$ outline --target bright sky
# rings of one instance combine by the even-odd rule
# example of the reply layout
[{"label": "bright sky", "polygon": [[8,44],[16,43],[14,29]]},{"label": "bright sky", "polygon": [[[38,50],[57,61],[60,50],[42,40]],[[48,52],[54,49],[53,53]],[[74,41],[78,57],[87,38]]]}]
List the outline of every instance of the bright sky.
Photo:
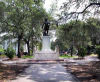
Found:
[{"label": "bright sky", "polygon": [[[45,0],[44,8],[45,8],[47,12],[50,10],[51,3],[52,5],[55,0]],[[59,14],[59,9],[61,6],[66,0],[58,0],[58,5],[57,3],[58,9],[57,7],[58,11],[57,11]],[[52,36],[53,34],[51,41],[55,41],[57,37],[55,35],[55,31],[52,31]]]},{"label": "bright sky", "polygon": [[[50,5],[56,0],[45,0],[45,3],[44,8],[47,10],[45,11],[49,11],[50,7]],[[67,0],[58,0],[58,10],[62,4],[63,3]]]}]

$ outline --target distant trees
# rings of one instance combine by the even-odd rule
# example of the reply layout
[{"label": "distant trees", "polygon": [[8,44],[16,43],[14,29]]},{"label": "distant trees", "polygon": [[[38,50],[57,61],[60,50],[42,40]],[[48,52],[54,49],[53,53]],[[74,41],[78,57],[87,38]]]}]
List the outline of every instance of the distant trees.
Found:
[{"label": "distant trees", "polygon": [[[62,50],[64,47],[64,50],[69,47],[73,47],[72,46],[77,49],[79,50],[83,49],[80,47],[86,47],[87,45],[91,45],[95,46],[96,45],[100,45],[100,22],[99,17],[100,19],[99,13],[100,15],[100,1],[98,0],[66,0],[63,4],[60,9],[62,11],[61,14],[57,15],[59,16],[58,22],[61,24],[58,29],[58,33],[57,34],[58,38],[55,43],[56,44],[57,44],[60,46],[60,50]],[[58,43],[60,43],[63,45],[59,45]],[[83,50],[85,50],[84,48]]]},{"label": "distant trees", "polygon": [[[72,46],[76,49],[79,50],[83,47],[84,48],[85,46],[85,48],[89,45],[100,45],[100,35],[99,37],[100,31],[100,20],[98,19],[93,18],[89,18],[89,19],[86,20],[88,21],[82,21],[78,20],[74,21],[74,20],[67,23],[59,26],[57,33],[58,40],[57,38],[56,43],[57,44],[58,44],[60,48],[61,49],[66,48],[66,50]],[[63,46],[59,45],[60,42]]]},{"label": "distant trees", "polygon": [[88,40],[86,36],[87,36],[85,24],[85,22],[81,21],[72,21],[66,24],[60,26],[62,27],[59,27],[58,32],[58,38],[62,40],[64,42],[62,43],[67,43],[67,44],[76,46],[78,48],[80,46],[85,46]]},{"label": "distant trees", "polygon": [[100,20],[95,18],[89,18],[86,23],[87,27],[88,34],[91,40],[91,43],[94,45],[100,45],[100,35],[99,37],[100,33]]},{"label": "distant trees", "polygon": [[2,21],[4,17],[4,15],[5,7],[6,7],[4,2],[0,2],[0,21]]}]

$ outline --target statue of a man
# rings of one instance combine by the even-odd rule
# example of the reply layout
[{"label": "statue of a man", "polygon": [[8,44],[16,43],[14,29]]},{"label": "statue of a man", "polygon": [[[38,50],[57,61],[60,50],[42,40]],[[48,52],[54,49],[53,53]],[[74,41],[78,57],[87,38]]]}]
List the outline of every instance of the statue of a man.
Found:
[{"label": "statue of a man", "polygon": [[48,35],[48,31],[50,26],[50,23],[46,17],[45,20],[42,26],[43,30],[43,36],[47,36]]}]

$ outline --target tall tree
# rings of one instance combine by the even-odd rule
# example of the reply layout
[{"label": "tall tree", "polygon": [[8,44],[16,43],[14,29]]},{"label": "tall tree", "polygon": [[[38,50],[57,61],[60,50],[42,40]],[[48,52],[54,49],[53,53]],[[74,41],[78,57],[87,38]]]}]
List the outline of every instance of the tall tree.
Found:
[{"label": "tall tree", "polygon": [[[30,56],[30,44],[31,42],[33,46],[33,42],[35,42],[33,40],[36,40],[40,38],[41,32],[41,28],[43,21],[45,17],[48,17],[48,15],[41,5],[40,6],[39,8],[36,7],[31,9],[31,14],[30,12],[31,15],[28,19],[30,20],[25,22],[27,22],[27,25],[26,25],[28,28],[26,32],[25,31],[23,39],[26,43],[28,48],[28,53]],[[32,40],[32,42],[30,41]],[[33,51],[33,48],[32,49]]]},{"label": "tall tree", "polygon": [[28,23],[31,21],[30,18],[34,13],[32,15],[31,13],[34,8],[39,8],[41,4],[41,0],[37,1],[31,0],[26,1],[28,0],[5,0],[6,6],[6,11],[4,12],[7,12],[7,18],[3,21],[5,26],[5,28],[8,28],[4,31],[8,32],[13,33],[14,37],[17,38],[18,42],[18,57],[20,58],[21,57],[20,50],[20,44],[24,34],[27,30],[28,29],[27,24],[30,25]]},{"label": "tall tree", "polygon": [[100,35],[99,37],[100,33],[100,20],[95,18],[91,18],[87,19],[86,24],[87,26],[87,30],[92,43],[92,45],[95,45],[100,44]]},{"label": "tall tree", "polygon": [[63,42],[64,45],[69,45],[69,47],[72,47],[73,46],[78,49],[82,46],[83,47],[87,45],[89,40],[88,35],[86,29],[87,31],[85,22],[81,21],[77,20],[79,21],[72,21],[66,24],[59,26],[58,33],[58,39],[62,41],[60,42]]}]

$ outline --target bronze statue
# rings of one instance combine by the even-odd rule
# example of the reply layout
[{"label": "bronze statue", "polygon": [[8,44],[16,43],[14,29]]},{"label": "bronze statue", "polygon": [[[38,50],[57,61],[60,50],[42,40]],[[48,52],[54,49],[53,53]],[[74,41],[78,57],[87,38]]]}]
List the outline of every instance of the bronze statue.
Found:
[{"label": "bronze statue", "polygon": [[42,26],[43,30],[43,36],[48,36],[49,26],[50,28],[50,23],[47,18],[46,18]]}]

